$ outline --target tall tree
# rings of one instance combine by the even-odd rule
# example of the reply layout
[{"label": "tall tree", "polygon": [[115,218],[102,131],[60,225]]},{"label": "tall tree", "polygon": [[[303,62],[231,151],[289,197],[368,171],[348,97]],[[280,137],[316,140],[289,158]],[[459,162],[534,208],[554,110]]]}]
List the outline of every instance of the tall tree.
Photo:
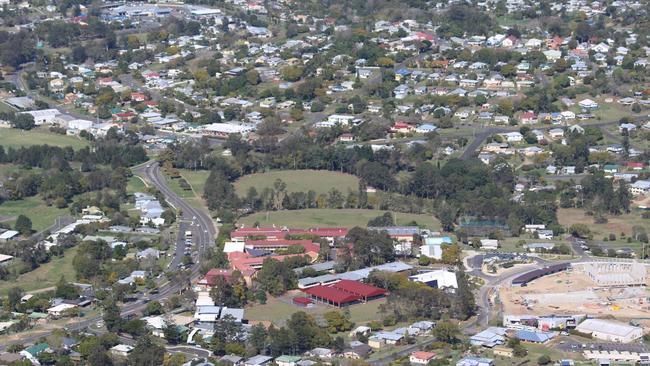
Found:
[{"label": "tall tree", "polygon": [[157,366],[162,365],[164,361],[165,349],[159,344],[154,341],[150,336],[147,335],[139,338],[134,348],[128,357],[128,364],[131,366]]},{"label": "tall tree", "polygon": [[22,214],[18,216],[14,226],[15,230],[20,232],[20,234],[26,236],[31,234],[32,232],[32,221],[26,216]]}]

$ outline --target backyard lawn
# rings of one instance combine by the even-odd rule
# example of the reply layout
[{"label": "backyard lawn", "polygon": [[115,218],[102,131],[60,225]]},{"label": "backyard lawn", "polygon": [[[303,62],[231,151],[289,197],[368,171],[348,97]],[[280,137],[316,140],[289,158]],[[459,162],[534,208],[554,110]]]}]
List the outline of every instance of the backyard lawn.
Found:
[{"label": "backyard lawn", "polygon": [[[381,215],[385,212],[380,210],[358,209],[306,209],[304,210],[291,210],[264,212],[257,213],[241,218],[238,223],[250,228],[256,221],[261,226],[269,226],[274,225],[278,227],[285,226],[295,228],[326,227],[352,227],[357,226],[366,227],[369,220]],[[439,221],[431,215],[398,213],[392,213],[396,219],[396,225],[405,225],[413,221],[417,222],[421,226],[432,229],[440,229]]]},{"label": "backyard lawn", "polygon": [[345,195],[349,190],[358,191],[358,178],[352,175],[328,171],[310,170],[284,170],[280,171],[273,171],[265,173],[260,173],[244,176],[234,183],[238,196],[245,196],[250,187],[254,187],[260,194],[265,187],[272,188],[275,181],[280,179],[286,183],[288,192],[292,192],[314,190],[317,194],[329,192],[334,187]]},{"label": "backyard lawn", "polygon": [[0,145],[6,149],[11,147],[16,148],[24,146],[38,145],[47,144],[47,145],[63,147],[70,146],[76,149],[80,149],[88,145],[88,141],[76,137],[52,133],[44,128],[39,128],[27,131],[9,128],[0,128]]}]

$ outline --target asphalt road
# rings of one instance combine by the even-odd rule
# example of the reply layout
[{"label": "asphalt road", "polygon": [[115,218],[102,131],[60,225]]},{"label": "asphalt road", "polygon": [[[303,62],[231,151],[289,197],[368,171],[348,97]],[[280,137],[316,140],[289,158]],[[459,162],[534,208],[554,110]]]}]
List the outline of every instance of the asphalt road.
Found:
[{"label": "asphalt road", "polygon": [[[520,126],[510,127],[511,128],[501,127],[503,128],[493,127],[485,128],[475,135],[475,138],[469,143],[460,157],[461,159],[466,160],[474,156],[476,152],[486,139],[493,134],[502,133],[512,131],[518,131]],[[617,125],[620,121],[606,121],[602,122],[588,122],[584,124],[584,126],[599,127],[599,128]],[[550,125],[552,126],[537,127],[534,129],[545,130],[562,127],[562,125]],[[641,121],[645,118],[644,116],[632,118],[637,121]]]},{"label": "asphalt road", "polygon": [[[217,236],[217,231],[209,215],[203,211],[188,204],[171,190],[166,184],[157,162],[152,162],[133,168],[134,172],[163,193],[168,203],[174,207],[182,210],[181,220],[186,221],[187,225],[180,225],[185,229],[180,231],[176,251],[169,269],[176,272],[184,254],[185,239],[184,230],[191,230],[193,234],[193,239],[198,250],[200,259],[204,251],[213,244],[213,239]],[[149,301],[159,301],[164,300],[180,292],[188,284],[184,283],[160,280],[159,292],[148,297]],[[132,303],[128,303],[121,307],[121,313],[122,317],[141,314],[147,304],[142,298]],[[14,341],[10,341],[0,344],[0,351],[4,351],[7,346],[18,343],[25,344],[33,343],[50,334],[50,332],[42,332],[37,335],[27,336]],[[66,326],[65,329],[72,331],[83,331],[90,326],[102,320],[101,317],[92,317]],[[193,347],[172,347],[172,350],[204,357],[207,351]],[[200,265],[198,260],[190,269],[190,279],[198,279]],[[196,352],[191,352],[193,348]]]}]

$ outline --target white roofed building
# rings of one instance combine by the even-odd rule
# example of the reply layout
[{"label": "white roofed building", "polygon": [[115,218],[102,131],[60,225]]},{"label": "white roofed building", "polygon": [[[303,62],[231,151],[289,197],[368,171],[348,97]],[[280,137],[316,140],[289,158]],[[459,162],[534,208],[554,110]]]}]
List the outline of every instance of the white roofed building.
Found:
[{"label": "white roofed building", "polygon": [[643,328],[626,324],[621,322],[599,319],[588,319],[580,323],[576,328],[576,330],[582,333],[588,334],[595,338],[610,342],[629,343],[635,341],[643,336]]}]

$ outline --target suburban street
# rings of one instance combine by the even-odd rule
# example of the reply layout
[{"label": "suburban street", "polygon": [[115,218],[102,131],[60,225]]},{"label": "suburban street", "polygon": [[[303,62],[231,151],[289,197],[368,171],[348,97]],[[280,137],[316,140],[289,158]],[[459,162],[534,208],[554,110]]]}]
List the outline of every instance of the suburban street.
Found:
[{"label": "suburban street", "polygon": [[[143,164],[134,168],[134,172],[144,180],[148,185],[152,185],[163,193],[168,203],[175,208],[182,210],[182,215],[179,219],[181,222],[175,254],[168,270],[176,273],[184,255],[185,238],[183,234],[187,230],[192,230],[193,240],[198,249],[200,259],[204,251],[212,245],[217,232],[212,220],[205,212],[192,206],[187,203],[170,189],[165,182],[157,162],[153,161]],[[121,309],[121,317],[127,317],[142,312],[149,301],[162,301],[181,292],[188,283],[170,282],[163,277],[159,281],[159,292],[148,296],[147,300],[140,299],[132,303],[125,304]],[[0,345],[0,351],[4,351],[10,345],[19,343],[23,344],[36,342],[43,337],[48,336],[51,332],[46,331],[29,336],[25,336],[18,340],[5,342]],[[65,327],[70,331],[83,331],[90,326],[103,320],[98,316],[76,322]],[[170,347],[170,352],[180,352],[200,357],[205,357],[207,351],[199,348],[191,347]],[[199,277],[200,262],[196,261],[190,269],[190,281]]]}]

